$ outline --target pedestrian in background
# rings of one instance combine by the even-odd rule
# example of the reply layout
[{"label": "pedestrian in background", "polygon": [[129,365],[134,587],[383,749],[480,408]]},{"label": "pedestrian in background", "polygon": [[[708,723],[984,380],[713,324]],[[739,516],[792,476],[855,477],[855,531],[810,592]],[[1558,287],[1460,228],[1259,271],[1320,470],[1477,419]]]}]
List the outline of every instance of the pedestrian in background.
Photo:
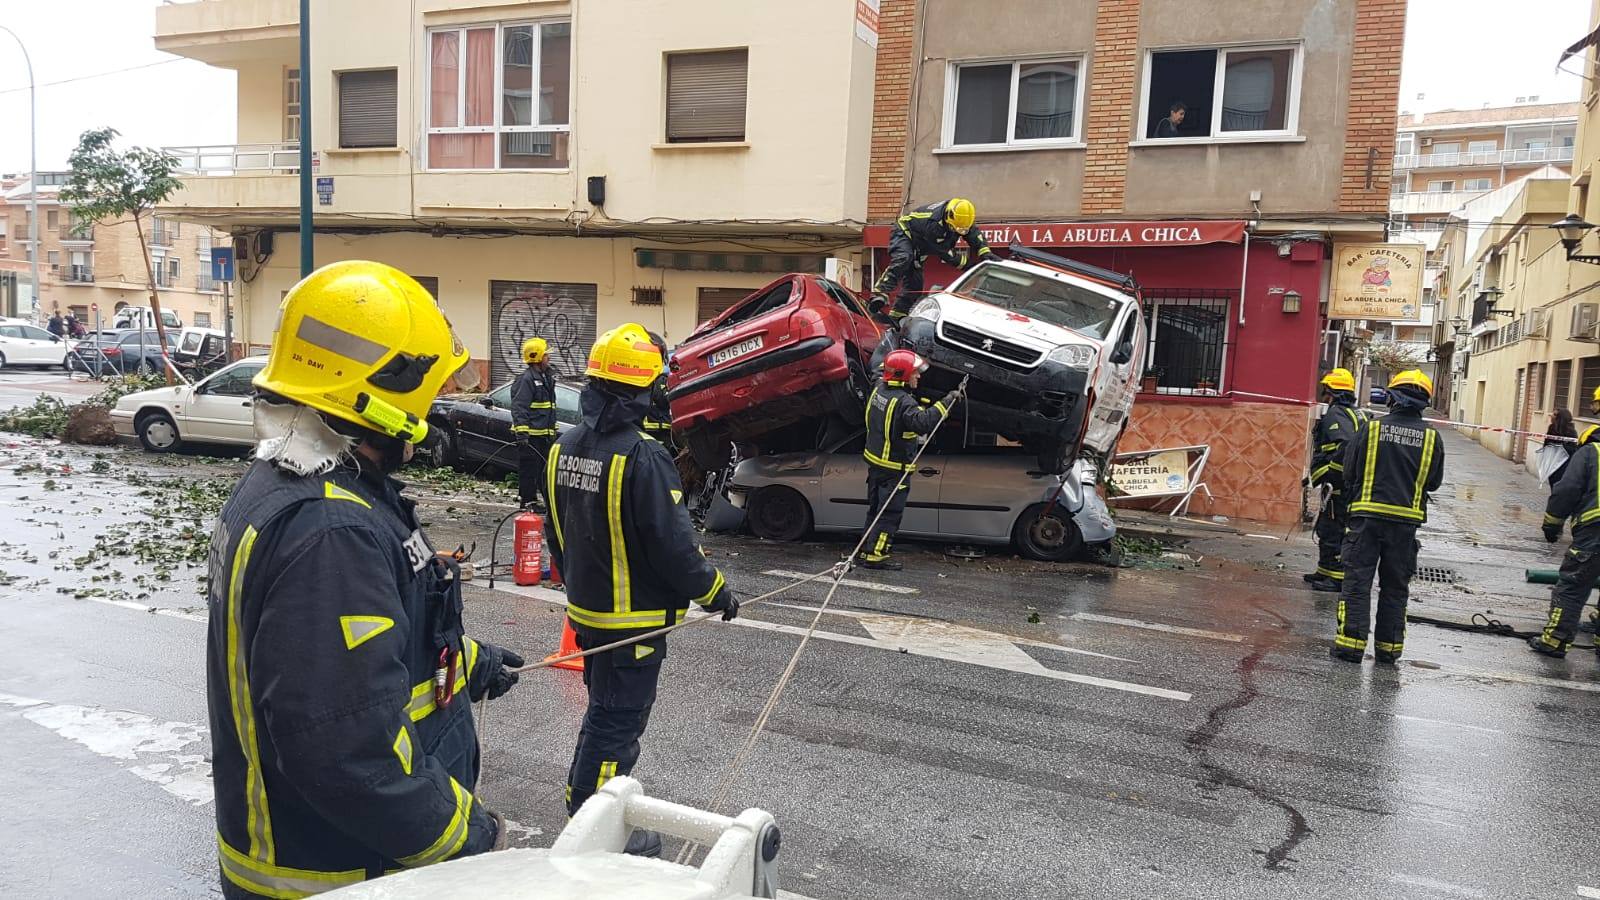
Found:
[{"label": "pedestrian in background", "polygon": [[1600,445],[1594,442],[1600,435],[1600,426],[1590,426],[1585,429],[1560,481],[1555,485],[1548,500],[1543,523],[1543,535],[1551,544],[1559,540],[1564,522],[1572,519],[1572,543],[1563,559],[1557,583],[1552,589],[1551,603],[1546,625],[1539,634],[1528,639],[1533,651],[1552,657],[1563,658],[1578,629],[1582,609],[1600,572]]},{"label": "pedestrian in background", "polygon": [[48,321],[46,329],[50,334],[58,338],[62,337],[64,333],[64,320],[58,311],[53,313]]},{"label": "pedestrian in background", "polygon": [[1571,411],[1563,407],[1556,410],[1552,415],[1546,431],[1545,441],[1538,454],[1538,465],[1544,482],[1553,490],[1560,481],[1570,459],[1577,449],[1578,434]]},{"label": "pedestrian in background", "polygon": [[1430,377],[1416,369],[1399,372],[1389,384],[1388,396],[1391,412],[1380,419],[1369,420],[1348,444],[1343,466],[1349,519],[1341,554],[1346,574],[1337,611],[1337,632],[1330,654],[1340,660],[1359,663],[1364,657],[1371,620],[1371,590],[1375,574],[1379,581],[1379,601],[1376,619],[1377,662],[1394,666],[1402,653],[1409,582],[1414,573],[1419,546],[1415,533],[1426,520],[1428,495],[1441,485],[1445,455],[1437,433],[1421,419],[1434,391]]}]

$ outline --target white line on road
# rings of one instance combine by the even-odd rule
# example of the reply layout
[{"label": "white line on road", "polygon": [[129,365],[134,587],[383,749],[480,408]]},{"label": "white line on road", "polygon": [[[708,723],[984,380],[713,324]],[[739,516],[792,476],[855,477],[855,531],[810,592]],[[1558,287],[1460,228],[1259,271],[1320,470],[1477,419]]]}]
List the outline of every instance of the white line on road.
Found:
[{"label": "white line on road", "polygon": [[1126,618],[1080,612],[1072,614],[1071,618],[1085,621],[1126,626],[1156,631],[1233,642],[1243,642],[1245,637],[1236,634],[1147,622]]},{"label": "white line on road", "polygon": [[1600,683],[1570,680],[1514,673],[1476,671],[1440,665],[1439,672],[1444,675],[1467,678],[1486,679],[1580,691],[1600,693]]},{"label": "white line on road", "polygon": [[1600,900],[1600,889],[1580,885],[1576,887],[1576,895],[1585,898],[1590,898],[1590,900]]},{"label": "white line on road", "polygon": [[133,601],[102,597],[86,597],[82,599],[141,612],[206,624],[209,620],[207,616],[193,613],[180,609],[151,606]]},{"label": "white line on road", "polygon": [[[857,610],[827,609],[825,614],[861,620],[880,620],[888,630],[892,630],[898,622],[930,621],[950,632],[967,632],[980,639],[999,638],[1011,644],[1037,647],[1122,662],[1133,663],[1132,659],[1040,641],[978,630],[936,620],[926,620],[886,613],[874,613]],[[815,613],[817,606],[771,601],[763,605],[774,606]]]},{"label": "white line on road", "polygon": [[1452,896],[1471,898],[1480,898],[1488,896],[1485,891],[1468,886],[1426,877],[1401,873],[1392,873],[1386,877],[1390,882],[1427,889],[1432,892],[1442,893]]},{"label": "white line on road", "polygon": [[1402,720],[1426,723],[1496,734],[1503,734],[1503,730],[1423,717],[1399,714],[1393,714],[1393,718]]},{"label": "white line on road", "polygon": [[[894,594],[912,595],[920,593],[920,589],[896,585],[879,583],[846,578],[839,581],[840,585]],[[796,572],[788,570],[774,569],[762,572],[763,575],[799,580],[814,578],[812,574]]]}]

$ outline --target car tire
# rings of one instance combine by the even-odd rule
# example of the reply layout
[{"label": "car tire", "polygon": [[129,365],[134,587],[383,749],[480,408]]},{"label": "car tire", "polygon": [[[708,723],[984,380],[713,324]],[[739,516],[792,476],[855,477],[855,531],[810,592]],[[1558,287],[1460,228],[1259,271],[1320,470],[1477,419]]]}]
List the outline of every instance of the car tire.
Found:
[{"label": "car tire", "polygon": [[780,485],[767,485],[755,491],[750,498],[747,520],[751,530],[757,537],[775,541],[791,542],[800,540],[811,532],[813,521],[812,511],[804,496],[792,488]]},{"label": "car tire", "polygon": [[727,439],[709,430],[701,429],[687,432],[685,438],[689,450],[697,465],[707,472],[718,471],[725,467],[731,459],[731,444]]},{"label": "car tire", "polygon": [[1073,446],[1068,440],[1054,438],[1043,438],[1038,440],[1035,451],[1040,469],[1047,474],[1059,475],[1066,472],[1072,461],[1069,457]]},{"label": "car tire", "polygon": [[1077,525],[1060,505],[1039,503],[1028,507],[1019,517],[1013,529],[1012,540],[1019,554],[1028,559],[1053,562],[1064,561],[1080,553],[1084,545],[1081,532]]},{"label": "car tire", "polygon": [[135,420],[135,431],[142,446],[148,451],[158,453],[175,451],[181,447],[181,438],[176,424],[168,414],[158,411],[150,411],[139,414]]},{"label": "car tire", "polygon": [[449,468],[456,467],[459,461],[458,439],[452,430],[445,424],[435,421],[430,423],[430,429],[436,430],[438,434],[436,442],[429,452],[429,460],[431,465],[436,468]]},{"label": "car tire", "polygon": [[4,354],[0,352],[0,370],[3,370],[6,366],[6,360]]},{"label": "car tire", "polygon": [[853,354],[847,363],[848,373],[846,379],[829,384],[829,397],[836,410],[848,418],[852,415],[861,415],[865,409],[870,391],[870,385],[863,366],[854,356],[854,350],[847,347],[847,353]]}]

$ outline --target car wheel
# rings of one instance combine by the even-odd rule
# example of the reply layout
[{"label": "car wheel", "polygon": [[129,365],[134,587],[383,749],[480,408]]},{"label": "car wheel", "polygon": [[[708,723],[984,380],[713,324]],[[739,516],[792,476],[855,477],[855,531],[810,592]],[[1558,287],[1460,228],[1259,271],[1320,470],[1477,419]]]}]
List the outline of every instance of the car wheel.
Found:
[{"label": "car wheel", "polygon": [[1057,562],[1068,559],[1080,552],[1083,546],[1082,534],[1076,523],[1059,504],[1051,505],[1042,503],[1027,507],[1019,517],[1013,529],[1013,542],[1021,555],[1028,559]]},{"label": "car wheel", "polygon": [[0,369],[4,369],[6,365],[6,360],[4,354],[0,352]]},{"label": "car wheel", "polygon": [[697,464],[705,471],[718,471],[725,467],[731,458],[731,443],[724,437],[720,436],[709,430],[701,429],[687,432],[685,436],[691,454]]},{"label": "car wheel", "polygon": [[860,414],[865,408],[870,390],[870,385],[864,369],[858,359],[853,357],[848,360],[848,373],[847,378],[829,385],[830,400],[837,410],[848,417],[852,414]]},{"label": "car wheel", "polygon": [[170,416],[163,412],[156,411],[141,414],[135,421],[135,430],[141,444],[146,450],[157,453],[174,451],[182,445],[177,427]]},{"label": "car wheel", "polygon": [[1036,448],[1037,461],[1042,471],[1048,474],[1061,474],[1065,472],[1071,463],[1070,455],[1072,443],[1063,439],[1047,438],[1039,441]]},{"label": "car wheel", "polygon": [[799,540],[811,532],[812,524],[812,512],[806,499],[795,489],[779,485],[768,485],[752,493],[747,516],[751,531],[758,537],[770,540],[790,542]]},{"label": "car wheel", "polygon": [[430,429],[437,431],[437,438],[429,453],[431,465],[438,468],[455,467],[459,460],[459,452],[457,444],[457,438],[453,431],[447,426],[437,422],[430,422]]}]

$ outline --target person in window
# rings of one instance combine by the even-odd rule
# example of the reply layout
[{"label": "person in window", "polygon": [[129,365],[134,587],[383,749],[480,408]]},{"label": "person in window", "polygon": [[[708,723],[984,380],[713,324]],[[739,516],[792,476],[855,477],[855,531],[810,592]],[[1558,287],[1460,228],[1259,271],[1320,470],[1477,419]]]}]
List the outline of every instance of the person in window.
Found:
[{"label": "person in window", "polygon": [[1187,104],[1181,100],[1174,100],[1170,106],[1168,116],[1161,119],[1158,123],[1153,136],[1157,139],[1174,138],[1180,137],[1180,129],[1185,119],[1187,111]]}]

